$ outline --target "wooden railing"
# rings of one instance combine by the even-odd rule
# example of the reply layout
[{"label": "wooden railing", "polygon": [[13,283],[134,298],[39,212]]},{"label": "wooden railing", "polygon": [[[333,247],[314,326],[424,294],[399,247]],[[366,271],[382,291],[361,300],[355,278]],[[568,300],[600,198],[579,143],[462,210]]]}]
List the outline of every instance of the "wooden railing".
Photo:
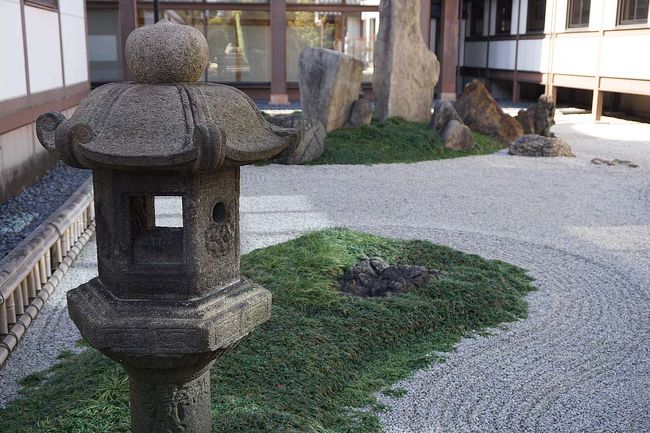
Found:
[{"label": "wooden railing", "polygon": [[0,366],[4,363],[38,313],[44,305],[84,246],[94,233],[94,212],[91,180],[88,180],[53,214],[6,256],[0,262],[0,339]]}]

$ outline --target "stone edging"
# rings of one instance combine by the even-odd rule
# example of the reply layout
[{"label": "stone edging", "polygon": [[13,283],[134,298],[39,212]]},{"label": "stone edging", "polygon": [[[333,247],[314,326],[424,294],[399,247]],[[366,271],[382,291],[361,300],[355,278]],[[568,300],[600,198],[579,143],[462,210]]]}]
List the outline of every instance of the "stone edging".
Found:
[{"label": "stone edging", "polygon": [[0,346],[0,366],[4,363],[42,307],[57,286],[84,246],[92,236],[95,230],[92,185],[90,178],[73,193],[71,197],[6,256],[0,262]]}]

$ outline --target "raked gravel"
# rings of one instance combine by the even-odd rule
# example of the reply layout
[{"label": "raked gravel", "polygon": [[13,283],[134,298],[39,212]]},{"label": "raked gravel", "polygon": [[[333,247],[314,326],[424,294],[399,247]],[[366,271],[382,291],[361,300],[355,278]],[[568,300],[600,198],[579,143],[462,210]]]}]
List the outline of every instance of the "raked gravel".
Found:
[{"label": "raked gravel", "polygon": [[[393,386],[409,391],[401,398],[377,397],[389,407],[380,417],[386,432],[650,432],[650,137],[650,125],[607,118],[594,125],[587,115],[557,113],[555,132],[572,145],[577,158],[530,158],[509,156],[503,151],[493,155],[409,164],[305,167],[281,166],[247,167],[242,170],[242,252],[290,239],[308,230],[334,226],[345,226],[394,237],[427,239],[490,258],[503,260],[528,268],[540,289],[528,296],[530,307],[528,318],[493,331],[491,337],[468,336],[442,361]],[[54,362],[56,353],[71,348],[78,334],[66,315],[62,292],[95,275],[94,244],[90,243],[57,291],[57,297],[45,307],[17,349],[0,372],[0,405],[15,397],[17,380]],[[591,164],[593,157],[627,159],[641,165],[637,168]],[[168,199],[160,205],[163,218],[178,219],[176,203]]]}]

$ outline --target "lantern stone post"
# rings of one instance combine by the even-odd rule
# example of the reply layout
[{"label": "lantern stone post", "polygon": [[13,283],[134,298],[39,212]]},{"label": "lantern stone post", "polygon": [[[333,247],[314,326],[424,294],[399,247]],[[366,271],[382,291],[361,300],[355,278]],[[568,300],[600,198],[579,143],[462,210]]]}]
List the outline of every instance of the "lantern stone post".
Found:
[{"label": "lantern stone post", "polygon": [[[271,316],[271,293],[240,276],[239,191],[239,166],[265,160],[293,150],[299,141],[299,131],[272,126],[263,119],[252,101],[239,90],[226,86],[198,82],[207,66],[208,46],[204,36],[196,29],[164,21],[134,30],[126,42],[126,60],[137,82],[109,84],[95,89],[68,120],[60,113],[46,113],[37,120],[37,134],[43,146],[70,166],[93,169],[99,276],[68,293],[69,314],[86,340],[94,347],[124,367],[129,376],[132,430],[137,433],[171,432],[208,433],[211,427],[210,369],[215,359]],[[155,201],[156,196],[177,196],[182,203],[182,227],[165,227],[156,222]]]}]

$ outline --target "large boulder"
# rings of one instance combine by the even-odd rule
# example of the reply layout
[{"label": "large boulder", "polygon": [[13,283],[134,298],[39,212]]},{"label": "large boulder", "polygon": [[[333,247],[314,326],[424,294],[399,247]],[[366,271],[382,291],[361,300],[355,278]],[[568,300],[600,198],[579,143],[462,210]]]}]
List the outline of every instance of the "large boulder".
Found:
[{"label": "large boulder", "polygon": [[401,117],[410,121],[426,122],[430,120],[434,89],[439,77],[440,65],[435,54],[429,50],[422,37],[420,26],[420,0],[382,0],[379,7],[380,13],[380,25],[375,45],[373,85],[376,107],[376,116],[380,121],[392,117]]},{"label": "large boulder", "polygon": [[324,151],[326,133],[325,129],[320,121],[303,117],[299,115],[284,115],[280,116],[273,116],[268,118],[269,123],[284,128],[301,129],[301,139],[295,148],[289,149],[278,156],[273,162],[281,164],[296,165],[307,163],[320,157]]},{"label": "large boulder", "polygon": [[555,136],[550,131],[551,127],[555,124],[554,120],[555,108],[556,108],[555,103],[551,97],[546,95],[541,95],[538,100],[538,102],[533,104],[526,109],[520,110],[515,118],[522,126],[525,134],[536,134],[551,137]]},{"label": "large boulder", "polygon": [[558,138],[549,137],[533,134],[527,134],[514,141],[509,147],[508,153],[512,155],[534,157],[574,157],[575,155],[572,151],[570,145],[566,142]]},{"label": "large boulder", "polygon": [[474,131],[490,135],[497,139],[505,145],[509,145],[515,140],[524,134],[522,126],[515,118],[504,113],[482,82],[478,80],[474,80],[465,86],[461,95],[455,104],[456,111],[460,116],[465,124]]},{"label": "large boulder", "polygon": [[322,48],[306,48],[301,52],[299,60],[300,74],[299,82],[301,107],[305,117],[320,121],[328,132],[344,126],[350,118],[352,104],[357,100],[360,92],[363,68],[363,62],[340,52]]}]

